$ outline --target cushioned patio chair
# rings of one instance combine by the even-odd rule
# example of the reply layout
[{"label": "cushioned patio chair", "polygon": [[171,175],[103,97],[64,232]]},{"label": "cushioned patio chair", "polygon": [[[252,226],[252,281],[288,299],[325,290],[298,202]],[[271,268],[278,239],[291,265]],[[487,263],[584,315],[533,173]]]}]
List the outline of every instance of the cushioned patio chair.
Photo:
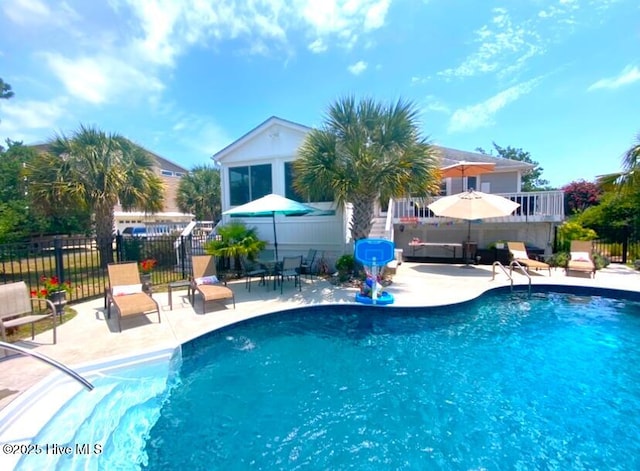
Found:
[{"label": "cushioned patio chair", "polygon": [[245,278],[245,286],[250,292],[251,290],[252,278],[260,278],[260,283],[266,286],[266,280],[267,270],[256,263],[249,260],[245,257],[241,257],[240,260],[242,271]]},{"label": "cushioned patio chair", "polygon": [[520,242],[506,242],[512,258],[512,266],[518,264],[528,269],[534,269],[536,270],[545,269],[549,271],[549,276],[551,273],[551,268],[549,264],[536,260],[530,259],[527,253],[524,243]]},{"label": "cushioned patio chair", "polygon": [[278,274],[280,279],[281,295],[283,291],[284,280],[293,277],[294,281],[294,287],[297,285],[301,291],[300,267],[302,262],[302,255],[298,256],[284,257]]},{"label": "cushioned patio chair", "polygon": [[108,264],[108,268],[109,286],[107,294],[107,318],[111,318],[111,306],[114,305],[117,311],[118,330],[122,332],[121,322],[122,318],[140,315],[146,315],[157,311],[158,319],[158,323],[161,323],[161,317],[159,304],[153,298],[150,294],[144,291],[137,262],[125,262],[121,263],[114,263]]},{"label": "cushioned patio chair", "polygon": [[313,265],[315,258],[317,254],[317,250],[313,249],[309,249],[307,257],[303,259],[300,268],[302,273],[308,277],[310,276],[313,280]]},{"label": "cushioned patio chair", "polygon": [[570,247],[570,258],[567,264],[565,272],[568,275],[570,271],[574,271],[586,273],[595,278],[596,268],[592,255],[593,249],[592,241],[584,241],[572,240]]},{"label": "cushioned patio chair", "polygon": [[200,255],[196,256],[192,256],[192,264],[193,270],[191,282],[191,302],[195,307],[195,299],[196,291],[202,297],[203,309],[205,313],[205,306],[207,301],[223,301],[229,299],[233,300],[233,306],[235,310],[235,297],[233,291],[218,280],[216,276],[216,264],[214,256],[206,255]]},{"label": "cushioned patio chair", "polygon": [[[6,329],[31,324],[31,338],[34,339],[35,333],[35,323],[41,321],[52,319],[53,343],[57,343],[56,332],[56,308],[50,300],[42,298],[32,297],[26,284],[24,281],[17,282],[0,285],[0,328],[3,341],[7,342],[6,333]],[[36,302],[43,306],[45,311],[41,313],[35,313],[33,309]]]}]

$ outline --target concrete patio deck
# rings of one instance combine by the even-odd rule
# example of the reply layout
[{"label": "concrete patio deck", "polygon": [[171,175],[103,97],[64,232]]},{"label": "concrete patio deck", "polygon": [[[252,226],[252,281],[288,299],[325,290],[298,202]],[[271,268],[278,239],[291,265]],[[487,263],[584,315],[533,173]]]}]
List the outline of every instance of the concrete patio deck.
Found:
[{"label": "concrete patio deck", "polygon": [[[236,310],[229,304],[211,303],[207,305],[207,312],[203,313],[200,299],[196,297],[195,310],[188,301],[186,289],[173,293],[173,310],[169,310],[168,292],[153,294],[161,306],[162,323],[158,324],[156,315],[140,316],[122,320],[123,331],[119,334],[115,317],[107,320],[102,298],[72,305],[77,312],[76,317],[58,328],[58,344],[51,345],[51,331],[38,335],[34,341],[22,341],[19,345],[34,349],[67,365],[71,366],[168,347],[175,347],[207,332],[244,319],[305,305],[354,302],[356,289],[332,286],[328,281],[316,278],[310,280],[302,277],[302,291],[293,288],[293,281],[284,286],[284,294],[254,283],[250,292],[244,287],[244,279],[229,283],[236,296]],[[385,289],[395,296],[395,306],[429,306],[444,305],[473,299],[489,289],[510,284],[507,275],[498,268],[492,281],[492,266],[463,268],[459,265],[404,263],[399,266],[392,285]],[[532,272],[532,284],[555,284],[584,286],[640,291],[640,273],[622,265],[612,265],[597,272],[595,279],[584,276],[566,276],[564,270],[552,269],[550,276],[547,271]],[[0,361],[0,390],[14,391],[0,400],[0,408],[4,407],[21,393],[53,371],[50,366],[28,357],[14,355]],[[515,271],[513,275],[515,284],[526,285],[529,278]]]}]

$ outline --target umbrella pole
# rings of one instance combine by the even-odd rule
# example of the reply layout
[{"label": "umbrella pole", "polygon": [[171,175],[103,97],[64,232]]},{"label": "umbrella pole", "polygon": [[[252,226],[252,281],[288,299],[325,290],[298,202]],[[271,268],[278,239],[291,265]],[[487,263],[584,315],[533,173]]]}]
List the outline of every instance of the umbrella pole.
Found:
[{"label": "umbrella pole", "polygon": [[275,257],[275,261],[279,261],[278,252],[277,235],[276,231],[275,212],[273,212],[272,215],[273,228],[274,238]]},{"label": "umbrella pole", "polygon": [[471,251],[470,240],[471,220],[468,220],[468,229],[467,244],[463,252],[464,252],[465,258],[465,264],[462,268],[475,268],[469,264],[471,259],[470,254]]}]

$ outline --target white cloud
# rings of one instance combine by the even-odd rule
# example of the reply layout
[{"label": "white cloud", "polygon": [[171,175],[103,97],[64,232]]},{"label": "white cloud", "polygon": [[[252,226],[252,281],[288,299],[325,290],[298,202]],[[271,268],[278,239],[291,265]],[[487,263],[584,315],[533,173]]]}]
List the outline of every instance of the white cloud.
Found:
[{"label": "white cloud", "polygon": [[319,38],[314,41],[308,45],[308,48],[311,52],[316,53],[320,53],[325,52],[328,48],[327,44],[321,39]]},{"label": "white cloud", "polygon": [[[128,5],[140,23],[140,33],[135,40],[135,46],[159,64],[172,65],[176,57],[188,45],[228,39],[242,39],[252,43],[258,38],[269,41],[271,47],[282,47],[287,41],[287,33],[298,30],[314,40],[308,47],[313,52],[321,52],[327,49],[331,40],[344,47],[352,47],[359,39],[359,32],[368,32],[378,29],[384,25],[391,0],[265,0],[258,2],[237,2],[233,0],[218,0],[214,2],[206,2],[199,0],[183,0],[179,2],[172,0],[120,0],[119,5]],[[266,53],[265,48],[250,47],[253,52]]]},{"label": "white cloud", "polygon": [[25,25],[42,22],[50,16],[51,12],[47,4],[39,0],[17,0],[13,2],[3,2],[3,11],[8,18],[15,23],[21,25]]},{"label": "white cloud", "polygon": [[[2,119],[0,122],[0,135],[9,137],[15,141],[22,141],[27,144],[32,143],[37,140],[42,140],[41,136],[43,131],[50,133],[56,126],[59,120],[67,114],[66,104],[66,100],[61,98],[50,101],[24,100],[20,101],[15,99],[9,100],[2,105]],[[6,137],[2,137],[3,144]]]},{"label": "white cloud", "polygon": [[[141,68],[137,69],[130,64],[116,58],[107,56],[97,57],[81,57],[77,59],[70,59],[57,54],[44,54],[45,60],[53,72],[64,85],[69,94],[84,101],[94,104],[103,104],[128,94],[135,94],[143,92],[153,94],[161,91],[164,87],[159,80]],[[130,95],[128,99],[135,98]]]},{"label": "white cloud", "polygon": [[448,128],[449,133],[471,131],[482,127],[486,127],[494,124],[494,117],[502,108],[515,101],[521,96],[528,93],[539,83],[540,79],[533,79],[509,88],[501,92],[481,103],[456,110],[451,117]]},{"label": "white cloud", "polygon": [[451,114],[450,107],[438,100],[435,96],[430,95],[426,97],[425,111],[428,111],[447,114],[447,115]]},{"label": "white cloud", "polygon": [[54,10],[45,2],[38,0],[15,0],[11,2],[8,1],[2,2],[2,8],[6,16],[13,22],[23,27],[39,27],[44,25],[51,26],[64,26],[80,18],[73,8],[66,2],[59,3]]},{"label": "white cloud", "polygon": [[367,68],[368,64],[364,61],[361,60],[351,65],[347,68],[350,73],[354,75],[358,75],[365,71]]},{"label": "white cloud", "polygon": [[161,131],[158,135],[157,140],[164,140],[168,138],[183,145],[186,148],[192,150],[194,154],[198,154],[204,157],[210,157],[212,154],[212,150],[221,149],[234,140],[224,131],[222,127],[207,117],[195,115],[183,115],[177,118],[172,128],[172,132],[168,137],[166,131]]},{"label": "white cloud", "polygon": [[495,8],[489,25],[485,25],[475,31],[476,38],[474,42],[479,43],[478,49],[466,58],[459,66],[442,71],[438,74],[445,77],[469,77],[492,72],[500,72],[508,66],[508,73],[520,67],[530,58],[539,54],[543,51],[538,34],[526,24],[514,24],[505,8]]},{"label": "white cloud", "polygon": [[592,84],[587,90],[590,91],[600,89],[616,89],[635,82],[640,81],[640,69],[636,66],[626,66],[618,76],[601,79]]}]

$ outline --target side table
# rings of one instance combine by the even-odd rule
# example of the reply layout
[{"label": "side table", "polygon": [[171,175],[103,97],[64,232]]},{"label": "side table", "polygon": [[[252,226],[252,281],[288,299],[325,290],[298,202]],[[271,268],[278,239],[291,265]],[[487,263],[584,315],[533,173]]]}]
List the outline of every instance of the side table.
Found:
[{"label": "side table", "polygon": [[173,309],[172,296],[172,290],[187,287],[188,292],[188,296],[190,295],[191,287],[191,280],[180,280],[178,281],[172,282],[168,284],[168,297],[169,307],[171,311]]}]

